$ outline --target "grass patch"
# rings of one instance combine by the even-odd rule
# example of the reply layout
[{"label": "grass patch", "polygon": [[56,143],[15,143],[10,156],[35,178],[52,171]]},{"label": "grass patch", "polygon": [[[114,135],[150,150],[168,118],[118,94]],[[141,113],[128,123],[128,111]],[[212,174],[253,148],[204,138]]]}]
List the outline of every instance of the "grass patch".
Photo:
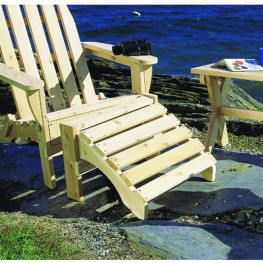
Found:
[{"label": "grass patch", "polygon": [[87,251],[80,247],[76,239],[73,243],[68,237],[64,237],[56,222],[50,223],[47,219],[39,217],[30,216],[20,213],[6,213],[0,212],[0,260],[52,260],[65,259],[63,260],[93,259],[88,255]]},{"label": "grass patch", "polygon": [[[263,135],[256,136],[252,136],[240,135],[238,136],[230,132],[228,132],[229,142],[230,143],[221,149],[233,151],[242,152],[253,154],[263,154]],[[191,132],[192,131],[194,136],[192,137],[196,137],[200,139],[203,143],[205,142],[206,132],[202,132],[194,128],[191,128]],[[221,148],[216,143],[215,148]]]}]

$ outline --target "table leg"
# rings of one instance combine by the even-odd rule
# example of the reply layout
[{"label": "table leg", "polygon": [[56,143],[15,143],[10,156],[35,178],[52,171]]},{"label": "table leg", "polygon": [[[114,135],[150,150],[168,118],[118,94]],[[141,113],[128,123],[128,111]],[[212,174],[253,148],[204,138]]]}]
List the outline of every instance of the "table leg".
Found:
[{"label": "table leg", "polygon": [[228,140],[227,129],[225,120],[224,116],[220,114],[220,109],[224,102],[226,98],[227,94],[227,89],[230,83],[230,79],[220,78],[212,76],[206,76],[206,82],[208,90],[212,111],[212,113],[209,125],[205,143],[205,151],[208,151],[212,152],[216,139],[217,139],[219,145],[224,146],[228,144]]}]

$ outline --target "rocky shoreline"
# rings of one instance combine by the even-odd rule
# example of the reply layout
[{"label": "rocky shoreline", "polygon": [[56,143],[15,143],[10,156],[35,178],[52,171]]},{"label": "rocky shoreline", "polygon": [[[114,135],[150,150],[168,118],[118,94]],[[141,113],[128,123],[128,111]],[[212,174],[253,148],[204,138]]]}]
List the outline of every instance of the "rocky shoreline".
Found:
[{"label": "rocky shoreline", "polygon": [[[180,120],[182,124],[187,124],[192,127],[196,128],[204,133],[207,129],[211,113],[211,109],[207,90],[206,86],[200,83],[197,76],[190,77],[159,74],[153,74],[150,92],[157,95],[160,103],[166,107],[170,113],[175,114]],[[129,69],[101,59],[88,59],[88,64],[96,92],[103,92],[106,97],[115,97],[117,96],[131,94],[131,81]],[[227,97],[226,106],[257,110],[263,110],[263,104],[257,101],[250,96],[236,84],[232,82]],[[257,136],[263,133],[263,122],[240,119],[227,118],[229,131],[237,135]],[[15,113],[16,109],[10,92],[0,80],[0,106],[1,104],[0,114]]]},{"label": "rocky shoreline", "polygon": [[[160,102],[163,105],[167,108],[169,112],[174,114],[180,119],[181,123],[197,128],[200,131],[206,131],[208,126],[211,112],[211,108],[207,89],[205,85],[201,84],[196,76],[192,77],[180,76],[157,74],[153,74],[150,92],[157,95]],[[130,94],[131,90],[131,82],[129,69],[117,66],[113,63],[98,59],[90,59],[88,63],[91,75],[92,76],[95,88],[99,92],[103,92],[106,97],[113,97],[121,95]],[[228,94],[226,102],[226,106],[257,110],[263,110],[263,104],[257,101],[250,96],[237,85],[232,82]],[[263,132],[263,123],[241,119],[228,119],[228,131],[229,131],[237,135],[257,136]]]},{"label": "rocky shoreline", "polygon": [[[22,212],[26,215],[37,217],[45,217],[52,225],[55,221],[63,234],[72,240],[91,252],[94,259],[114,260],[121,259],[197,259],[200,252],[204,253],[200,259],[241,259],[243,251],[255,251],[255,255],[250,254],[244,255],[244,259],[263,259],[262,241],[263,227],[262,194],[259,189],[262,181],[262,165],[257,166],[250,164],[246,166],[238,167],[249,159],[247,155],[236,163],[233,157],[218,159],[217,171],[219,175],[214,183],[205,182],[195,177],[159,198],[154,205],[161,206],[150,213],[149,220],[142,222],[135,218],[121,202],[118,195],[105,176],[95,174],[91,175],[92,184],[85,186],[86,195],[91,199],[82,204],[70,200],[66,197],[64,180],[59,180],[57,190],[51,191],[43,186],[37,146],[8,144],[0,146],[0,169],[0,186],[3,203],[2,211],[15,212]],[[192,127],[198,136],[204,136],[210,116],[210,105],[206,87],[200,84],[198,79],[180,76],[161,75],[155,74],[153,78],[151,92],[158,95],[160,102],[179,118],[181,122]],[[129,69],[117,67],[113,64],[94,59],[88,62],[97,92],[102,92],[108,97],[129,94],[131,90]],[[232,132],[237,134],[235,145],[241,136],[255,137],[259,144],[262,142],[263,123],[240,120],[229,120],[228,129]],[[253,100],[233,83],[228,98],[229,105],[238,105],[242,107],[257,107],[262,110],[262,105]],[[6,88],[0,87],[0,96],[1,114],[12,113],[15,109],[10,94]],[[55,164],[59,174],[63,176],[63,166],[61,161]],[[255,159],[260,160],[262,152],[257,152],[258,156],[250,156]],[[177,244],[165,244],[168,239],[173,239]],[[191,234],[198,240],[195,245]],[[230,145],[228,149],[232,150],[234,145]],[[202,251],[203,244],[208,245]],[[212,213],[203,214],[208,211]],[[185,248],[181,247],[184,243]]]}]

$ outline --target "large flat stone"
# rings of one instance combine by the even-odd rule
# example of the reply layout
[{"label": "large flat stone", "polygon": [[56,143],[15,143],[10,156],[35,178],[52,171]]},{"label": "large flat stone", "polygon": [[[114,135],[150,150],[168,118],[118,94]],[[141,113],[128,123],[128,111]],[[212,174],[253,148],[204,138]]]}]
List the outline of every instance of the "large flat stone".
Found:
[{"label": "large flat stone", "polygon": [[21,211],[29,214],[40,215],[47,215],[52,217],[63,218],[68,217],[73,218],[86,217],[91,219],[99,215],[96,210],[108,205],[115,200],[110,193],[111,191],[108,180],[101,172],[96,169],[83,178],[83,189],[85,197],[85,201],[81,202],[77,202],[67,197],[64,174],[63,161],[61,156],[55,158],[54,163],[57,179],[57,189],[51,190],[44,185],[43,180],[38,146],[20,145],[12,143],[8,144],[0,144],[0,209],[4,211]]},{"label": "large flat stone", "polygon": [[246,207],[251,207],[257,209],[263,207],[263,157],[259,155],[254,155],[225,152],[221,151],[214,154],[218,161],[216,165],[217,169],[216,178],[215,182],[207,182],[200,176],[194,176],[189,180],[153,200],[149,206],[150,210],[164,210],[179,214],[190,215],[201,215],[206,216],[223,213],[229,211],[235,210]]},{"label": "large flat stone", "polygon": [[165,259],[189,260],[215,260],[238,259],[263,259],[263,236],[250,233],[232,226],[220,224],[187,225],[173,222],[161,221],[147,221],[134,223],[119,227],[125,231],[130,241],[133,242],[142,249],[150,253],[158,255]]},{"label": "large flat stone", "polygon": [[[33,146],[10,144],[0,144],[0,195],[1,199],[0,209],[6,211],[20,211],[36,215],[47,215],[58,218],[74,218],[85,217],[91,219],[99,215],[95,210],[108,205],[111,201],[113,190],[106,178],[97,169],[84,179],[85,202],[81,203],[67,199],[62,160],[60,157],[55,159],[55,167],[58,177],[57,189],[51,191],[43,185],[42,172],[40,164],[38,146]],[[205,182],[200,176],[196,176],[157,198],[149,204],[152,210],[156,209],[160,212],[166,213],[167,211],[184,215],[213,215],[247,207],[252,207],[262,209],[263,199],[263,169],[262,156],[257,156],[223,151],[215,152],[214,156],[218,159],[217,166],[217,178],[215,182]],[[219,223],[215,224],[184,224],[176,222],[158,221],[147,221],[143,222],[139,221],[119,227],[127,232],[127,238],[151,253],[155,253],[167,259],[263,259],[263,235],[254,234],[231,226]],[[117,207],[117,213],[122,213],[124,209],[124,204]]]}]

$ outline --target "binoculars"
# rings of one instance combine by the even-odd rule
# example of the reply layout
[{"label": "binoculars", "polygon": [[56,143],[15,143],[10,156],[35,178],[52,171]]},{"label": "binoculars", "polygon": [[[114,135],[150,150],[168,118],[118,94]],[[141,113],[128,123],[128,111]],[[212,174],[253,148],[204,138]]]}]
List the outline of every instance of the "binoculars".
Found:
[{"label": "binoculars", "polygon": [[147,55],[151,55],[151,48],[149,43],[144,39],[138,39],[140,40],[125,41],[119,42],[118,45],[113,46],[112,49],[114,55],[119,55],[134,56]]}]

